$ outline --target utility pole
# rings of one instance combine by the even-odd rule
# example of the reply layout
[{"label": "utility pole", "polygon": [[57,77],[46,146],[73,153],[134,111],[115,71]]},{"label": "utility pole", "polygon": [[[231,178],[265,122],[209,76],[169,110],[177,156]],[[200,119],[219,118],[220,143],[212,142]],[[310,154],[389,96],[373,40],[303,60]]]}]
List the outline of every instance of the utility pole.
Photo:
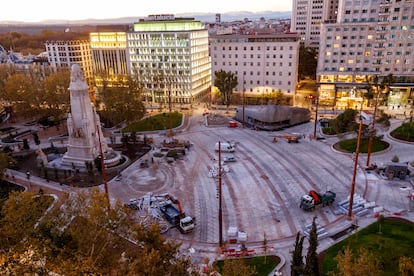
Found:
[{"label": "utility pole", "polygon": [[[356,174],[357,170],[359,153],[360,149],[360,145],[362,129],[362,120],[361,111],[360,114],[360,119],[359,128],[358,132],[357,145],[354,158],[355,158],[354,163],[353,175],[351,187],[350,197],[350,201],[348,213],[348,217],[351,218],[352,218],[353,212],[353,202],[355,187]],[[362,103],[361,106],[362,107]],[[362,108],[361,109],[362,112]]]},{"label": "utility pole", "polygon": [[373,141],[375,130],[375,124],[377,109],[378,102],[380,93],[378,84],[378,80],[376,77],[376,92],[377,94],[375,99],[374,114],[373,112],[372,125],[370,130],[369,143],[368,141],[367,157],[366,166],[369,167],[370,165],[370,159]]},{"label": "utility pole", "polygon": [[219,140],[218,145],[218,157],[219,167],[218,176],[219,180],[218,185],[219,185],[218,190],[219,196],[218,194],[219,200],[219,245],[221,249],[223,245],[222,231],[223,233],[222,224],[222,179],[221,160],[221,143]]},{"label": "utility pole", "polygon": [[316,132],[317,128],[318,114],[319,98],[319,93],[317,90],[315,101],[315,116],[314,129],[314,133],[313,134],[315,140],[316,138]]}]

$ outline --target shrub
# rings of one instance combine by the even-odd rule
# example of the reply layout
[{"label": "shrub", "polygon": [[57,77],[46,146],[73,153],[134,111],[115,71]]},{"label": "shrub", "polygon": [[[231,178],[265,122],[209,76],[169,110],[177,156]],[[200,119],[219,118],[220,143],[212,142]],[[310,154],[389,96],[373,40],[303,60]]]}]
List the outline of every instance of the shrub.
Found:
[{"label": "shrub", "polygon": [[326,127],[322,129],[323,134],[329,135],[333,135],[337,134],[335,130],[333,128],[329,127]]},{"label": "shrub", "polygon": [[399,162],[399,157],[395,155],[394,155],[391,160],[393,162]]},{"label": "shrub", "polygon": [[175,150],[171,150],[167,153],[167,157],[177,158],[178,155],[176,151]]}]

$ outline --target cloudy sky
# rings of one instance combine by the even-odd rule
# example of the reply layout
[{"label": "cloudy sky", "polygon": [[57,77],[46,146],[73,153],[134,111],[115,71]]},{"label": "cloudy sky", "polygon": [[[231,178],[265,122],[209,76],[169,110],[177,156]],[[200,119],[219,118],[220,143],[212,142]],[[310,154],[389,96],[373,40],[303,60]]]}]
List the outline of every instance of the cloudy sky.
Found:
[{"label": "cloudy sky", "polygon": [[12,1],[8,0],[1,4],[1,11],[0,21],[13,21],[36,22],[51,19],[69,20],[96,19],[127,17],[142,17],[151,14],[203,13],[222,13],[234,11],[247,11],[251,12],[272,11],[291,11],[292,7],[292,0],[208,0],[206,1],[198,0],[113,0],[115,1],[79,0],[59,1],[53,0],[28,0]]}]

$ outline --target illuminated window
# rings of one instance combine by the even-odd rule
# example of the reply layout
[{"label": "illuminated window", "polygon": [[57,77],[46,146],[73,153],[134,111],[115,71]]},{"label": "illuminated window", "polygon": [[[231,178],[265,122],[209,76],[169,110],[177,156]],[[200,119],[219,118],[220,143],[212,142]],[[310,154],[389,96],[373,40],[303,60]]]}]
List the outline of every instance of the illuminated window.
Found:
[{"label": "illuminated window", "polygon": [[354,62],[352,59],[350,60],[348,60],[348,64],[353,64]]},{"label": "illuminated window", "polygon": [[368,35],[367,38],[368,40],[372,40],[373,39],[373,35]]},{"label": "illuminated window", "polygon": [[326,56],[331,56],[331,52],[326,52]]}]

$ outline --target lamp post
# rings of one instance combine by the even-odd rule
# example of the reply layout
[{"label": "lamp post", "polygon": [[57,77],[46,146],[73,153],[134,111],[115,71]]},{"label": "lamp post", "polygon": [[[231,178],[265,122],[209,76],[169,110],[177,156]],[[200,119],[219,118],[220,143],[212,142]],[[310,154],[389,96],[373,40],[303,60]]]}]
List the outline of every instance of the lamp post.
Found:
[{"label": "lamp post", "polygon": [[221,160],[221,143],[219,140],[218,145],[218,157],[219,167],[218,175],[219,183],[218,181],[219,188],[218,186],[219,208],[219,243],[220,249],[223,245],[223,241],[222,234],[223,231],[222,226],[222,179]]}]

